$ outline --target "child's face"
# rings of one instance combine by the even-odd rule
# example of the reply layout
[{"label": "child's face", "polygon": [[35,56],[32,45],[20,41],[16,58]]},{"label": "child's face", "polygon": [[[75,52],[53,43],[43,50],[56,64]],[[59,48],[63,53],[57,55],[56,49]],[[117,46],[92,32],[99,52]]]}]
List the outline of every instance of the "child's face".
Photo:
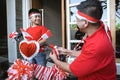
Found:
[{"label": "child's face", "polygon": [[41,17],[40,13],[32,13],[34,14],[30,15],[30,19],[32,23],[32,25],[40,25],[41,23]]}]

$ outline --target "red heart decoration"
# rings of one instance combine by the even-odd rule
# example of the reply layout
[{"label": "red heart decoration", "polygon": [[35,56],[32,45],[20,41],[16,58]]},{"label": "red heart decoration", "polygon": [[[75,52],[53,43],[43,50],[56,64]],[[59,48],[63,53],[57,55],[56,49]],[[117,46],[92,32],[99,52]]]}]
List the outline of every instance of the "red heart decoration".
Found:
[{"label": "red heart decoration", "polygon": [[20,52],[22,56],[26,59],[32,59],[39,51],[39,43],[35,41],[26,41],[24,40],[20,42],[19,47]]}]

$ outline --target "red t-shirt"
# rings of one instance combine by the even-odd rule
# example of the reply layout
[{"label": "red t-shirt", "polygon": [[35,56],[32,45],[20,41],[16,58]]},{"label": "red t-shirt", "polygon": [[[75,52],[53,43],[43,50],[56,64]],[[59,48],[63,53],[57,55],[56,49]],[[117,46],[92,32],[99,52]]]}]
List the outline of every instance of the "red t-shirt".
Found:
[{"label": "red t-shirt", "polygon": [[102,26],[91,36],[87,37],[84,44],[80,55],[70,64],[70,68],[74,75],[78,77],[78,80],[116,80],[116,67],[114,54],[114,50],[111,43],[108,38],[106,34],[103,26]]},{"label": "red t-shirt", "polygon": [[[38,41],[43,34],[47,32],[48,29],[44,26],[37,26],[35,27],[30,27],[26,29],[26,33],[27,32],[34,38],[32,39]],[[41,48],[45,46],[41,46],[40,51],[41,52],[43,52],[43,48]]]},{"label": "red t-shirt", "polygon": [[33,38],[33,39],[37,41],[43,34],[47,32],[48,29],[44,26],[38,26],[34,27],[31,27],[27,28],[26,32],[28,32]]}]

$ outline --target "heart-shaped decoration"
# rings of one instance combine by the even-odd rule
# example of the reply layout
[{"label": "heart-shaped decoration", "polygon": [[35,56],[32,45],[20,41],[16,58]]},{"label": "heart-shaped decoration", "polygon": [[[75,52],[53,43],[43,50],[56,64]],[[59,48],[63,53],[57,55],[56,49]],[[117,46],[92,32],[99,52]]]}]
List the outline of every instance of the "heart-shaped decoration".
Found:
[{"label": "heart-shaped decoration", "polygon": [[24,58],[28,60],[32,59],[39,51],[40,47],[39,48],[39,43],[37,42],[32,40],[30,41],[29,41],[24,40],[20,42],[19,47],[20,52],[23,57]]}]

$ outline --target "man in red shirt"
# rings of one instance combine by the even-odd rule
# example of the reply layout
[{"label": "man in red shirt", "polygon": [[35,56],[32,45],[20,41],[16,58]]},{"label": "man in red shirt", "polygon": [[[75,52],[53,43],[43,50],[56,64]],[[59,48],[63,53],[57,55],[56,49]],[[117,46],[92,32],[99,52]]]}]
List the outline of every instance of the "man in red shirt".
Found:
[{"label": "man in red shirt", "polygon": [[116,80],[116,66],[115,61],[114,50],[111,43],[111,37],[110,32],[107,26],[105,26],[103,22],[100,20],[102,16],[103,12],[101,4],[101,2],[97,0],[88,0],[81,2],[77,7],[78,11],[76,16],[78,28],[83,32],[86,34],[86,39],[84,40],[84,44],[82,48],[82,50],[78,51],[69,50],[62,48],[58,48],[61,54],[70,55],[75,56],[76,57],[74,61],[70,64],[61,61],[56,58],[55,54],[52,54],[52,53],[49,55],[54,62],[56,64],[62,69],[79,78],[77,79],[80,80]]}]

